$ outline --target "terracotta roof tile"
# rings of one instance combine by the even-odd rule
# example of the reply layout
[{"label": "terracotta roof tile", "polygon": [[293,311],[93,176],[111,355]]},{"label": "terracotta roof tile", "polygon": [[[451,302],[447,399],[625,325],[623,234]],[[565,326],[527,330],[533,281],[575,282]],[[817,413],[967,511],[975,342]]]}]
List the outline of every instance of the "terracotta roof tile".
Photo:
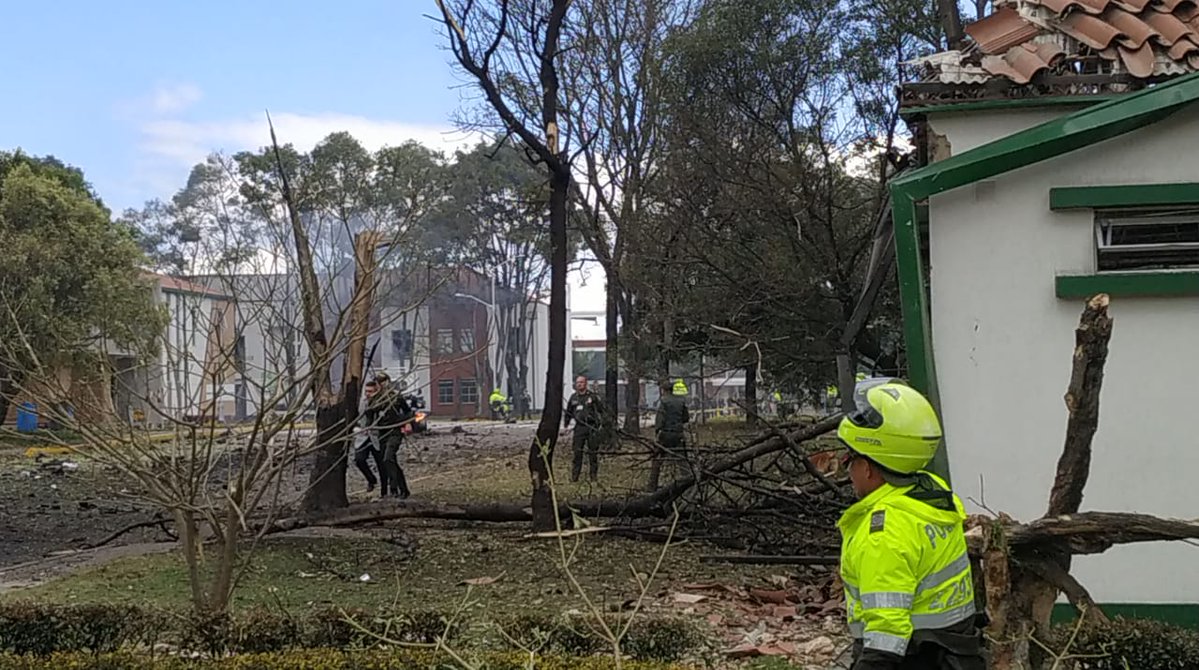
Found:
[{"label": "terracotta roof tile", "polygon": [[1159,38],[1159,42],[1164,46],[1171,46],[1180,39],[1192,33],[1192,29],[1174,14],[1156,11],[1145,13],[1142,17],[1147,25],[1155,30]]},{"label": "terracotta roof tile", "polygon": [[1134,49],[1139,49],[1148,41],[1153,38],[1160,38],[1161,34],[1136,15],[1113,6],[1101,15],[1100,19],[1106,22],[1121,33],[1124,37],[1120,41],[1124,46]]},{"label": "terracotta roof tile", "polygon": [[1010,7],[1003,7],[992,14],[971,24],[965,28],[965,32],[978,44],[983,53],[990,54],[1004,53],[1010,48],[1028,41],[1037,36],[1040,31],[1039,27],[1021,17],[1017,11]]},{"label": "terracotta roof tile", "polygon": [[1199,72],[1199,0],[994,0],[995,12],[965,28],[975,46],[937,54],[917,61],[929,80],[964,86],[980,84],[988,78],[1005,78],[1021,86],[1030,83],[1047,69],[1067,78],[1073,73],[1114,74],[1126,73],[1140,79]]},{"label": "terracotta roof tile", "polygon": [[982,60],[982,67],[993,75],[1006,77],[1017,83],[1026,84],[1038,73],[1051,67],[1056,59],[1060,58],[1065,52],[1056,45],[1048,43],[1037,44],[1027,43],[1009,49],[1003,56],[985,56]]}]

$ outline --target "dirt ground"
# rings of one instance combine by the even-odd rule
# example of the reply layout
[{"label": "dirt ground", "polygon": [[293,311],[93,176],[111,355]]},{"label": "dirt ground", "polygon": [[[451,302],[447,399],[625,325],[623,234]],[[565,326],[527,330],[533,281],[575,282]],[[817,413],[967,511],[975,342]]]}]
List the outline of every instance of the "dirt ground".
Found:
[{"label": "dirt ground", "polygon": [[[530,542],[519,525],[410,520],[361,529],[315,529],[273,537],[257,551],[237,599],[242,604],[283,601],[289,607],[347,603],[381,606],[400,603],[453,608],[467,579],[499,580],[480,589],[481,607],[490,612],[578,608],[576,589],[555,568],[557,550],[554,542]],[[186,606],[184,572],[167,534],[155,527],[131,532],[97,550],[80,550],[126,526],[153,518],[155,511],[137,498],[115,473],[81,455],[38,459],[26,458],[23,448],[0,447],[0,598],[25,598],[62,602],[139,602],[165,607]],[[793,570],[780,566],[734,566],[701,562],[700,554],[728,552],[690,542],[672,545],[646,605],[651,610],[689,616],[712,631],[727,659],[760,656],[825,663],[845,648],[838,591],[834,575],[828,568]],[[528,501],[527,448],[536,425],[481,423],[436,424],[433,433],[408,440],[403,462],[415,500],[459,502]],[[580,583],[608,609],[625,607],[636,582],[632,575],[646,573],[662,549],[660,544],[615,537],[589,537],[577,565]],[[556,457],[555,474],[562,497],[636,495],[644,483],[643,458],[611,455],[602,461],[600,483],[568,484],[569,448]],[[371,500],[361,476],[351,465],[347,480],[352,501]],[[293,473],[292,497],[299,497],[308,479],[307,469],[299,465]]]}]

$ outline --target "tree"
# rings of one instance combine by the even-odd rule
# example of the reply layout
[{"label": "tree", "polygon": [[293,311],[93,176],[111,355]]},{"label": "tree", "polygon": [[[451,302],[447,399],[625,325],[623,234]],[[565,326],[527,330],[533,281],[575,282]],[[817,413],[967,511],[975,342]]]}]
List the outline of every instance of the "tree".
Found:
[{"label": "tree", "polygon": [[[690,20],[690,0],[582,0],[577,3],[579,18],[573,22],[567,36],[570,45],[563,75],[568,84],[567,113],[580,136],[580,157],[585,179],[580,180],[580,204],[587,212],[584,238],[604,270],[607,282],[605,382],[608,406],[616,409],[619,365],[623,357],[627,374],[625,432],[639,433],[640,381],[647,371],[645,361],[649,332],[643,323],[643,301],[651,289],[642,283],[652,254],[642,253],[658,239],[650,230],[661,154],[665,146],[662,134],[667,119],[664,94],[664,47],[669,34]],[[618,339],[618,319],[623,326],[625,345]]]},{"label": "tree", "polygon": [[33,158],[20,154],[0,153],[0,344],[0,418],[6,415],[18,389],[24,385],[30,372],[42,369],[64,370],[95,376],[110,349],[143,348],[146,342],[161,325],[163,316],[154,308],[149,285],[142,276],[143,259],[129,229],[113,223],[78,171],[50,158]]},{"label": "tree", "polygon": [[[706,344],[735,365],[757,367],[790,391],[812,393],[837,379],[835,358],[842,348],[839,340],[860,296],[883,190],[884,171],[860,167],[878,165],[878,156],[893,151],[896,116],[885,83],[899,78],[899,62],[916,47],[926,14],[916,12],[903,23],[893,19],[880,32],[873,27],[874,15],[853,3],[832,6],[800,0],[771,0],[750,6],[725,0],[708,0],[690,26],[670,40],[671,146],[665,161],[670,215],[680,222],[687,252],[672,268],[688,297],[678,302],[688,314],[720,328]],[[899,351],[895,333],[894,282],[885,287],[881,304],[854,345],[877,369],[896,373]]]},{"label": "tree", "polygon": [[553,454],[561,419],[566,348],[566,278],[569,249],[567,229],[569,193],[572,179],[571,161],[560,126],[562,105],[559,75],[562,34],[571,0],[494,0],[490,2],[435,0],[454,56],[461,68],[472,77],[508,135],[515,135],[530,151],[535,162],[545,168],[549,182],[550,285],[549,357],[544,407],[529,456],[534,527],[545,531],[555,527],[555,512],[550,485]]}]

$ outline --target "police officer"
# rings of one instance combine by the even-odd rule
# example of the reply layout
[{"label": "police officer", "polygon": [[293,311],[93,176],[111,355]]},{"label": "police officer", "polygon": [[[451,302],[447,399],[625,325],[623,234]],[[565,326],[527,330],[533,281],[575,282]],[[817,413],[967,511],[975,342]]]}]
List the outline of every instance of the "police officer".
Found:
[{"label": "police officer", "polygon": [[689,420],[689,411],[685,400],[686,386],[680,381],[673,386],[667,381],[660,383],[660,398],[655,421],[655,431],[658,443],[652,458],[648,486],[648,490],[653,491],[658,488],[662,461],[669,454],[677,458],[685,447],[684,430]]},{"label": "police officer", "polygon": [[382,373],[374,380],[380,390],[373,395],[367,409],[367,421],[376,428],[382,452],[382,463],[381,474],[383,495],[386,496],[390,486],[390,493],[402,499],[408,498],[410,494],[404,473],[398,462],[398,454],[403,442],[404,428],[411,420],[414,414],[401,392],[390,384],[390,378]]},{"label": "police officer", "polygon": [[931,460],[943,434],[936,413],[926,398],[900,380],[881,378],[858,382],[854,392],[855,410],[840,422],[838,437],[850,450],[846,460],[852,485],[859,500],[845,511],[838,524],[842,534],[841,573],[845,589],[849,627],[855,639],[853,670],[985,670],[981,634],[977,622],[972,576],[962,524],[966,516],[961,501],[938,476],[922,470]]},{"label": "police officer", "polygon": [[575,391],[568,400],[564,415],[564,429],[569,427],[572,419],[576,424],[573,437],[573,457],[571,473],[571,482],[577,482],[581,473],[584,449],[588,452],[590,480],[595,482],[598,478],[598,451],[600,438],[603,432],[604,412],[602,402],[596,394],[588,388],[588,378],[580,374],[575,381]]}]

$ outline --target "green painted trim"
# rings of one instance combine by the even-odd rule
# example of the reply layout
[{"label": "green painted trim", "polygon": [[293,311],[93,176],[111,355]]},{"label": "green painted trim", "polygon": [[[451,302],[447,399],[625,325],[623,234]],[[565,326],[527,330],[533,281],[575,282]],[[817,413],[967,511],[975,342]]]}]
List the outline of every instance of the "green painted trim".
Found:
[{"label": "green painted trim", "polygon": [[899,114],[903,118],[929,114],[1018,109],[1029,109],[1059,107],[1085,107],[1113,99],[1116,95],[1094,95],[1090,96],[1054,96],[1023,98],[983,100],[941,104],[916,106],[900,109]]},{"label": "green painted trim", "polygon": [[[1199,629],[1199,604],[1185,604],[1165,603],[1161,604],[1145,603],[1103,603],[1098,606],[1109,618],[1120,617],[1131,619],[1146,619],[1155,620],[1186,628]],[[1050,620],[1056,624],[1076,621],[1077,615],[1072,606],[1064,603],[1054,605]]]},{"label": "green painted trim", "polygon": [[1060,275],[1055,278],[1055,290],[1057,298],[1066,299],[1087,299],[1099,293],[1106,293],[1113,297],[1172,297],[1199,296],[1199,271],[1163,271],[1159,272],[1116,272],[1103,274],[1081,275]]},{"label": "green painted trim", "polygon": [[[895,193],[892,200],[897,265],[909,383],[928,397],[935,407],[940,409],[933,358],[932,334],[928,296],[927,276],[920,252],[920,236],[921,210],[916,202]],[[946,447],[943,441],[933,459],[932,470],[952,485]]]},{"label": "green painted trim", "polygon": [[1183,107],[1199,99],[1199,73],[1193,73],[1162,84],[1091,106],[901,175],[892,182],[892,187],[915,201],[1067,153],[1132,131],[1166,118]]},{"label": "green painted trim", "polygon": [[1175,205],[1192,205],[1199,204],[1199,183],[1184,183],[1127,185],[1070,187],[1050,188],[1050,210],[1086,209]]}]

